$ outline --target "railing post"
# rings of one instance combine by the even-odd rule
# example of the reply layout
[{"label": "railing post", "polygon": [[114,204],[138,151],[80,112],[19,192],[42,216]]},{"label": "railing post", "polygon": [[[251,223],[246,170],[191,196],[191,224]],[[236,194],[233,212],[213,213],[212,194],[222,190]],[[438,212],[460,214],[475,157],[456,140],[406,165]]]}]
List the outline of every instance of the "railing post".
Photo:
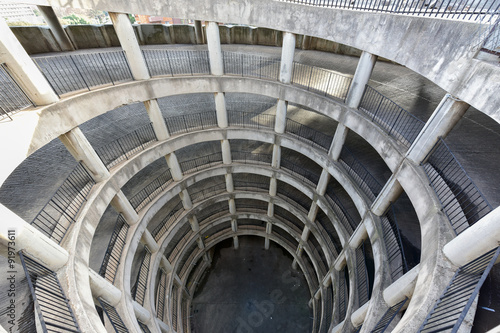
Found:
[{"label": "railing post", "polygon": [[59,99],[54,91],[43,75],[21,45],[3,18],[0,18],[0,62],[5,63],[9,73],[19,85],[29,98],[35,105],[46,105],[57,102]]},{"label": "railing post", "polygon": [[469,107],[468,104],[456,98],[449,94],[446,94],[421,131],[409,149],[406,155],[407,158],[417,164],[420,164],[435,145],[440,137],[445,137],[462,117]]}]

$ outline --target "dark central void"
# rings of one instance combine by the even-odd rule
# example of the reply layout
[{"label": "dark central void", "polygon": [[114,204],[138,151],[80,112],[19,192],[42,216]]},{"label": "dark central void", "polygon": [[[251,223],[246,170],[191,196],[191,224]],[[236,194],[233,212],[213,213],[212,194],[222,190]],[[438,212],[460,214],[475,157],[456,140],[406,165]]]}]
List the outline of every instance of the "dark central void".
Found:
[{"label": "dark central void", "polygon": [[191,313],[191,323],[192,331],[198,333],[231,332],[240,333],[263,332],[311,332],[313,312],[307,305],[311,297],[306,281],[301,271],[295,271],[291,268],[292,258],[288,252],[275,243],[271,242],[269,250],[264,250],[264,241],[262,237],[245,236],[239,238],[239,250],[234,249],[232,239],[225,240],[215,246],[212,265],[199,283],[192,302]]}]

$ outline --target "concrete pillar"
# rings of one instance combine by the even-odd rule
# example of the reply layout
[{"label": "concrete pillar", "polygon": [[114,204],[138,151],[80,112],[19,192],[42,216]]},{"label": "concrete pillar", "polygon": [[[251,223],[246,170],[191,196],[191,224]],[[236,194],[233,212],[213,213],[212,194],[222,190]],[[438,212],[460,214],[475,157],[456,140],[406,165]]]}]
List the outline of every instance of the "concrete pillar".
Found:
[{"label": "concrete pillar", "polygon": [[268,222],[266,225],[266,233],[270,235],[271,233],[272,235],[272,223]]},{"label": "concrete pillar", "polygon": [[196,39],[196,43],[199,44],[203,44],[204,42],[203,35],[203,31],[201,21],[197,20],[194,21],[194,26]]},{"label": "concrete pillar", "polygon": [[82,132],[79,127],[75,127],[75,128],[59,136],[59,138],[74,158],[78,161],[82,161],[90,172],[95,181],[99,182],[106,179],[111,175],[87,139]]},{"label": "concrete pillar", "polygon": [[297,270],[298,268],[298,263],[296,259],[294,259],[292,263],[292,268],[293,270]]},{"label": "concrete pillar", "polygon": [[310,234],[310,229],[306,226],[305,226],[302,233],[301,238],[302,241],[307,242]]},{"label": "concrete pillar", "polygon": [[332,160],[337,161],[340,155],[348,133],[348,128],[342,124],[340,123],[339,123],[336,130],[328,155]]},{"label": "concrete pillar", "polygon": [[349,246],[353,249],[357,249],[364,241],[365,239],[369,238],[368,233],[363,220],[356,229],[351,237],[349,241]]},{"label": "concrete pillar", "polygon": [[238,228],[237,221],[237,219],[232,219],[231,222],[231,227],[233,232],[237,232]]},{"label": "concrete pillar", "polygon": [[109,14],[122,48],[125,52],[133,76],[135,80],[146,80],[150,78],[149,72],[144,59],[137,40],[131,23],[128,14],[124,13],[117,13],[109,12]]},{"label": "concrete pillar", "polygon": [[236,251],[239,247],[239,243],[238,236],[234,236],[233,239],[234,244],[234,248]]},{"label": "concrete pillar", "polygon": [[273,202],[269,202],[268,207],[267,214],[269,217],[273,217],[274,215],[274,204]]},{"label": "concrete pillar", "polygon": [[288,32],[284,32],[283,37],[283,42],[281,59],[280,76],[280,82],[287,84],[291,83],[292,74],[293,70],[293,60],[296,42],[296,35]]},{"label": "concrete pillar", "polygon": [[222,156],[223,160],[223,164],[230,165],[232,162],[230,145],[229,140],[225,139],[221,141]]},{"label": "concrete pillar", "polygon": [[443,251],[446,256],[451,262],[457,266],[462,266],[495,248],[499,246],[500,242],[500,229],[498,226],[498,221],[500,221],[500,207],[498,207],[464,231],[444,246]]},{"label": "concrete pillar", "polygon": [[141,305],[135,301],[131,301],[133,302],[133,309],[136,316],[138,320],[139,320],[142,322],[148,322],[151,317],[151,313]]},{"label": "concrete pillar", "polygon": [[133,225],[138,222],[139,217],[130,203],[123,192],[120,190],[113,198],[110,203],[115,210],[123,215],[124,218],[128,225]]},{"label": "concrete pillar", "polygon": [[196,216],[193,215],[188,218],[190,225],[191,223],[191,227],[194,233],[199,231],[199,224]]},{"label": "concrete pillar", "polygon": [[154,238],[151,234],[148,229],[145,229],[141,237],[140,241],[147,246],[151,253],[155,253],[159,250],[159,246],[157,242],[156,242]]},{"label": "concrete pillar", "polygon": [[170,136],[164,119],[160,110],[159,105],[156,99],[151,99],[153,100],[145,101],[144,104],[146,109],[153,127],[153,129],[158,140],[159,141],[167,140]]},{"label": "concrete pillar", "polygon": [[378,216],[382,216],[387,210],[391,204],[391,203],[396,201],[403,191],[401,186],[394,175],[391,175],[390,179],[387,182],[373,203],[371,209],[374,214]]},{"label": "concrete pillar", "polygon": [[399,279],[395,281],[383,291],[383,296],[386,303],[391,307],[402,301],[406,297],[411,298],[412,295],[415,288],[419,272],[420,272],[420,265],[417,265]]},{"label": "concrete pillar", "polygon": [[189,194],[187,190],[185,189],[179,193],[184,209],[187,210],[191,209],[193,205]]},{"label": "concrete pillar", "polygon": [[365,87],[368,82],[374,67],[375,63],[378,57],[365,51],[363,51],[360,57],[348,94],[346,98],[346,105],[353,108],[358,108],[365,90]]},{"label": "concrete pillar", "polygon": [[271,197],[275,197],[277,194],[277,179],[275,177],[271,177],[270,181],[270,185],[269,194]]},{"label": "concrete pillar", "polygon": [[43,17],[50,29],[55,39],[59,45],[62,51],[71,51],[75,50],[75,48],[65,31],[57,17],[52,7],[50,6],[45,6],[39,5],[37,7],[41,13]]},{"label": "concrete pillar", "polygon": [[316,202],[314,200],[311,205],[311,207],[308,213],[308,220],[312,222],[313,222],[317,219],[316,218],[318,211],[318,206]]},{"label": "concrete pillar", "polygon": [[225,101],[225,98],[224,93],[220,92],[216,92],[218,93],[215,93],[215,105],[216,109],[217,123],[220,128],[227,128],[228,126],[228,119]]},{"label": "concrete pillar", "polygon": [[205,248],[202,238],[199,235],[198,238],[196,240],[197,244],[199,249],[202,250]]},{"label": "concrete pillar", "polygon": [[230,214],[236,214],[236,207],[234,198],[230,198],[232,199],[229,199],[229,210]]},{"label": "concrete pillar", "polygon": [[280,168],[281,150],[281,146],[278,144],[274,144],[273,146],[272,163],[272,167],[275,168]]},{"label": "concrete pillar", "polygon": [[330,175],[326,169],[323,169],[319,180],[316,188],[316,192],[320,195],[324,195],[330,179]]},{"label": "concrete pillar", "polygon": [[57,102],[59,99],[55,92],[30,57],[26,52],[3,18],[0,18],[0,62],[5,63],[11,75],[30,99],[36,105],[46,105]]},{"label": "concrete pillar", "polygon": [[219,28],[217,22],[206,22],[206,36],[208,47],[210,63],[211,71],[212,75],[217,75],[219,76],[224,74],[224,70],[223,63],[222,53],[220,41]]},{"label": "concrete pillar", "polygon": [[432,149],[440,137],[445,137],[462,117],[469,107],[470,105],[456,98],[449,94],[446,94],[421,131],[407,152],[406,157],[415,163],[420,164]]},{"label": "concrete pillar", "polygon": [[50,269],[56,271],[67,263],[69,256],[68,252],[55,242],[29,224],[5,206],[0,203],[0,219],[3,223],[0,223],[0,244],[6,247],[14,245],[8,242],[15,242],[14,248],[16,252],[23,250],[31,257],[42,263]]},{"label": "concrete pillar", "polygon": [[122,292],[110,282],[104,278],[100,276],[97,272],[89,268],[89,278],[90,286],[93,298],[101,297],[103,299],[112,306],[116,306],[120,301],[122,294]]},{"label": "concrete pillar", "polygon": [[303,38],[301,46],[302,50],[307,50],[311,48],[312,37],[310,36],[304,35]]},{"label": "concrete pillar", "polygon": [[173,267],[166,257],[163,254],[160,261],[160,265],[167,273],[167,274],[173,271]]},{"label": "concrete pillar", "polygon": [[225,174],[226,190],[230,193],[234,192],[234,184],[232,174],[228,173],[229,174]]},{"label": "concrete pillar", "polygon": [[177,158],[174,152],[172,152],[166,156],[166,160],[171,172],[172,178],[174,181],[178,181],[182,180],[183,176],[181,168]]},{"label": "concrete pillar", "polygon": [[275,125],[275,132],[280,134],[285,132],[286,127],[287,107],[288,103],[282,99],[278,99],[277,104],[276,110]]},{"label": "concrete pillar", "polygon": [[170,327],[165,323],[159,319],[157,317],[156,320],[160,328],[161,332],[162,333],[170,333],[171,331]]},{"label": "concrete pillar", "polygon": [[270,246],[270,241],[269,237],[266,237],[265,240],[265,250],[268,250]]}]

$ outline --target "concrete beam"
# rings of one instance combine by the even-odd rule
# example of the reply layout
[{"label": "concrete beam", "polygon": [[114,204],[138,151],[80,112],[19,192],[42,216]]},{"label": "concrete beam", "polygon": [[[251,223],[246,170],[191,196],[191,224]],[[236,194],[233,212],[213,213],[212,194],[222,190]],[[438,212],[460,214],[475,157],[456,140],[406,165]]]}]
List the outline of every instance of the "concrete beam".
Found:
[{"label": "concrete beam", "polygon": [[104,278],[100,276],[97,272],[89,268],[90,288],[91,286],[92,296],[96,299],[100,297],[101,298],[111,305],[115,307],[120,301],[122,294],[122,292],[110,282]]},{"label": "concrete beam", "polygon": [[378,216],[382,216],[387,210],[391,204],[396,201],[403,191],[403,189],[399,183],[394,175],[391,176],[384,186],[379,194],[371,206],[371,210],[374,214]]},{"label": "concrete beam", "polygon": [[142,235],[140,240],[141,242],[142,243],[147,246],[151,253],[154,253],[158,251],[159,250],[159,246],[152,235],[151,234],[148,229],[145,229]]},{"label": "concrete beam", "polygon": [[129,226],[131,226],[137,223],[139,219],[139,217],[130,203],[123,192],[119,191],[113,198],[110,203],[113,208],[118,212],[122,214],[125,220]]},{"label": "concrete beam", "polygon": [[419,272],[420,272],[420,265],[417,265],[404,275],[400,278],[394,282],[383,291],[383,296],[386,303],[391,307],[397,304],[402,301],[406,297],[411,299],[413,292],[415,288]]}]

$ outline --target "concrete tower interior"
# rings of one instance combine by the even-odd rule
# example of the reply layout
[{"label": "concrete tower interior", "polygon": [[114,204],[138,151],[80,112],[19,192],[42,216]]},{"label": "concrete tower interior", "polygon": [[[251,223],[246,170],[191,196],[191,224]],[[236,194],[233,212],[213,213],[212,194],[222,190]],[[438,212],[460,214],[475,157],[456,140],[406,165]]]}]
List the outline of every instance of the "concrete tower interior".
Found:
[{"label": "concrete tower interior", "polygon": [[[0,21],[0,164],[0,332],[408,332],[500,332],[500,187],[500,22],[500,0],[426,1],[243,0],[141,1],[91,0],[27,0],[43,14],[47,26],[11,27]],[[53,10],[60,7],[107,11],[113,24],[63,26]],[[129,14],[192,20],[190,24],[132,24]]]}]

